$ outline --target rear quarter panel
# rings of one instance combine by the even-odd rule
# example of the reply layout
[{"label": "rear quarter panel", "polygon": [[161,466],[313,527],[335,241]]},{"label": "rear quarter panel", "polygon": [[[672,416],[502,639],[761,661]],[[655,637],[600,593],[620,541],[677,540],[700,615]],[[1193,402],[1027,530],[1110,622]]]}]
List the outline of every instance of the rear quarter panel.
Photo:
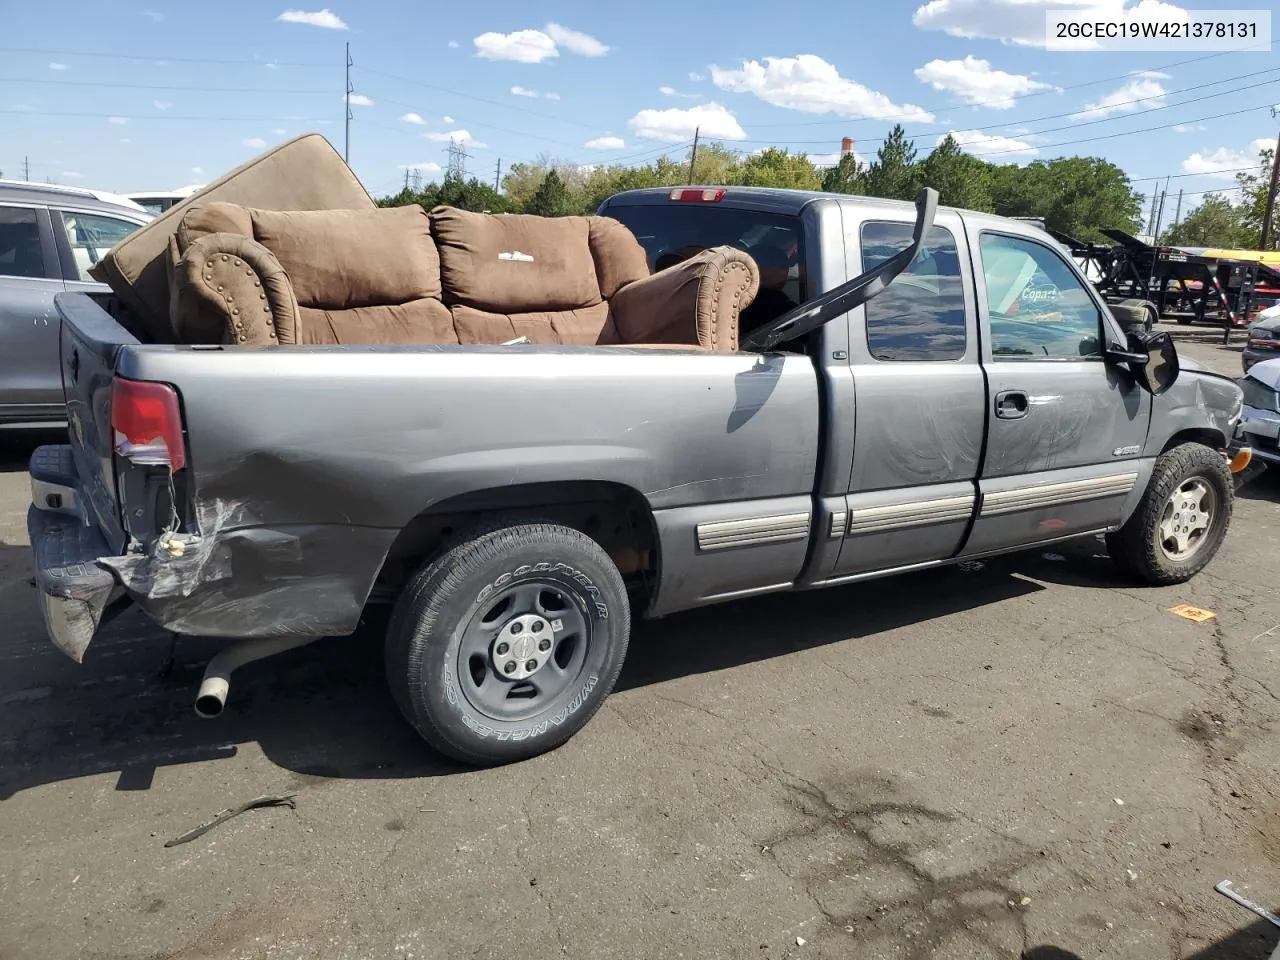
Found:
[{"label": "rear quarter panel", "polygon": [[[663,590],[696,598],[718,588],[690,583],[691,578],[735,584],[745,576],[768,582],[782,572],[798,573],[808,545],[802,538],[745,551],[712,551],[703,571],[686,561],[697,552],[696,523],[810,509],[818,449],[817,377],[808,357],[718,355],[689,350],[515,346],[511,347],[183,348],[149,347],[123,350],[118,369],[125,376],[175,383],[181,394],[202,534],[240,549],[202,562],[201,575],[223,586],[216,616],[186,617],[185,632],[216,633],[233,597],[262,596],[305,577],[326,587],[325,614],[299,612],[292,629],[313,633],[350,632],[389,546],[402,528],[419,513],[454,496],[519,484],[594,479],[625,485],[645,496],[663,532]],[[175,619],[192,598],[175,599]]]}]

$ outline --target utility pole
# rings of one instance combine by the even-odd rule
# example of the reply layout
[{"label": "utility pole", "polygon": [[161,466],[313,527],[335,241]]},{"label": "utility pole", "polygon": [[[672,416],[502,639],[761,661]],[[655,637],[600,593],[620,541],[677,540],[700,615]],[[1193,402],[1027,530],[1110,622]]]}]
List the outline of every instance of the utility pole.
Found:
[{"label": "utility pole", "polygon": [[350,125],[352,117],[350,96],[354,92],[350,78],[350,69],[353,64],[350,53],[350,43],[346,42],[346,66],[345,121],[344,160],[349,166]]},{"label": "utility pole", "polygon": [[689,185],[694,184],[694,176],[699,137],[700,131],[700,127],[696,127],[691,156],[689,174]]},{"label": "utility pole", "polygon": [[498,158],[495,176],[494,187],[495,192],[500,192],[501,169],[502,165],[501,158]]},{"label": "utility pole", "polygon": [[24,156],[24,180],[28,181],[30,180],[29,163],[29,156]]},{"label": "utility pole", "polygon": [[408,167],[406,167],[405,172],[405,176],[404,189],[407,191],[409,187],[410,171]]},{"label": "utility pole", "polygon": [[1156,221],[1153,236],[1153,245],[1158,245],[1160,231],[1163,221],[1163,214],[1167,193],[1167,181],[1166,188],[1161,191],[1159,203],[1157,210]]},{"label": "utility pole", "polygon": [[1175,209],[1175,214],[1173,224],[1171,225],[1171,229],[1180,223],[1180,213],[1183,196],[1183,189],[1180,188]]},{"label": "utility pole", "polygon": [[[1280,135],[1278,135],[1275,151],[1272,158],[1271,174],[1269,187],[1261,231],[1260,249],[1267,250],[1270,239],[1270,231],[1278,184],[1278,172],[1280,172]],[[1273,119],[1277,111],[1273,108]]]}]

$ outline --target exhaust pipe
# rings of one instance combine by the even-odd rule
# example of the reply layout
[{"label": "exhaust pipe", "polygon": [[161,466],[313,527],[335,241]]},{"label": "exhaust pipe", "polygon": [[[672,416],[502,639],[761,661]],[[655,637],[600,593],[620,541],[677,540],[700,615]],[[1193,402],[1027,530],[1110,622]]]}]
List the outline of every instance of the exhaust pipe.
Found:
[{"label": "exhaust pipe", "polygon": [[284,636],[273,638],[242,640],[229,645],[218,652],[208,663],[194,703],[195,714],[203,719],[213,719],[222,713],[229,690],[230,675],[236,669],[249,663],[292,649],[312,643],[321,638],[315,637]]}]

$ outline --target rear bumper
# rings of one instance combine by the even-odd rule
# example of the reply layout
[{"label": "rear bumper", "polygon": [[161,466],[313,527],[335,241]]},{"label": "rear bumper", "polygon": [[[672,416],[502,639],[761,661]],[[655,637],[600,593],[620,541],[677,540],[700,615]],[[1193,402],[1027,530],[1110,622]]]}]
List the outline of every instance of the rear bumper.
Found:
[{"label": "rear bumper", "polygon": [[76,517],[65,512],[43,509],[34,502],[28,509],[27,526],[34,562],[41,614],[50,640],[58,649],[77,662],[82,662],[86,650],[105,619],[109,607],[117,609],[127,601],[111,573],[98,565],[96,560],[110,552],[96,528],[84,524]]}]

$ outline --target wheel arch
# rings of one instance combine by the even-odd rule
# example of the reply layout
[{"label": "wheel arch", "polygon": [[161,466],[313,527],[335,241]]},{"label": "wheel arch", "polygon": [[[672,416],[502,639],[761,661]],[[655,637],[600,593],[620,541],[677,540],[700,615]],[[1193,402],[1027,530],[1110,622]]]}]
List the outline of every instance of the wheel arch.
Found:
[{"label": "wheel arch", "polygon": [[1165,443],[1159,452],[1161,455],[1185,443],[1198,443],[1217,451],[1224,449],[1227,445],[1227,441],[1222,432],[1216,429],[1207,427],[1196,427],[1181,430],[1173,434]]},{"label": "wheel arch", "polygon": [[371,600],[385,600],[396,594],[418,566],[445,550],[472,529],[484,523],[530,517],[559,522],[592,538],[608,553],[631,589],[647,602],[657,588],[660,557],[660,539],[652,507],[641,491],[620,482],[599,480],[570,480],[537,482],[479,489],[436,502],[420,511],[401,529],[384,559]]}]

